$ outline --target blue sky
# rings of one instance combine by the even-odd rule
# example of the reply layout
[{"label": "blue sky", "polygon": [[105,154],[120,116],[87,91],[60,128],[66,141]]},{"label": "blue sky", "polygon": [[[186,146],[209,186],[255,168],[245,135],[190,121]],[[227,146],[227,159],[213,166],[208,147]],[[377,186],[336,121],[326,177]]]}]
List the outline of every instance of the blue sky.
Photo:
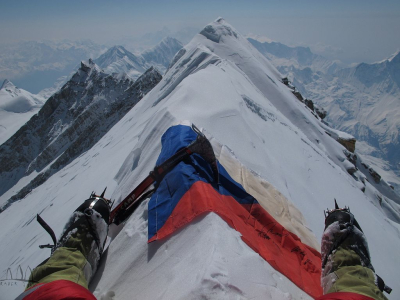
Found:
[{"label": "blue sky", "polygon": [[383,59],[400,48],[400,1],[390,0],[373,1],[369,0],[331,0],[243,1],[245,0],[203,1],[164,0],[140,1],[71,0],[67,1],[47,0],[39,1],[15,1],[0,1],[0,41],[4,43],[19,39],[30,40],[53,39],[91,39],[99,43],[114,43],[123,38],[138,37],[148,33],[159,31],[165,26],[173,32],[188,28],[196,28],[200,29],[221,15],[242,34],[252,33],[266,36],[274,40],[290,45],[299,45],[310,46],[313,51],[350,62],[371,62]]}]

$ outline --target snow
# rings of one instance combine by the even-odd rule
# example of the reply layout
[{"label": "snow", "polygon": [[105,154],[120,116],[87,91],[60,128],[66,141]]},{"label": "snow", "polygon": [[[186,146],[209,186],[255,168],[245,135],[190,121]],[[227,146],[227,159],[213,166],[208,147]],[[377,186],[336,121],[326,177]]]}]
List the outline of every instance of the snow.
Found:
[{"label": "snow", "polygon": [[[163,133],[171,126],[183,120],[189,120],[231,151],[243,165],[269,183],[284,196],[301,212],[318,241],[322,235],[324,224],[323,210],[333,206],[333,199],[337,198],[339,205],[350,206],[368,240],[373,264],[378,273],[394,290],[389,299],[400,298],[400,290],[395,286],[399,275],[400,257],[394,253],[400,246],[400,225],[388,217],[374,195],[376,189],[367,183],[365,194],[361,191],[357,181],[347,173],[343,147],[327,134],[319,121],[292,94],[280,81],[281,74],[231,26],[221,18],[199,33],[180,53],[159,84],[136,105],[96,144],[54,175],[24,198],[1,213],[0,250],[3,254],[0,260],[0,270],[34,267],[49,256],[49,251],[39,250],[37,245],[49,243],[49,237],[34,220],[36,213],[40,214],[58,235],[74,210],[94,191],[100,191],[108,187],[106,197],[120,201],[151,171],[160,152],[160,140]],[[213,213],[203,215],[167,239],[147,244],[147,202],[143,202],[123,227],[110,229],[115,237],[103,257],[102,262],[90,288],[99,299],[311,299],[305,293],[276,271],[241,240],[238,232]],[[22,291],[23,285],[1,289],[1,296],[10,300]]]},{"label": "snow", "polygon": [[[105,270],[102,274],[99,282],[95,282],[90,288],[95,290],[95,296],[102,300],[101,295],[113,292],[121,299],[129,299],[133,296],[138,299],[247,299],[251,298],[262,299],[290,299],[290,293],[299,293],[299,299],[311,299],[278,273],[256,253],[241,241],[240,234],[231,228],[219,217],[213,213],[201,216],[189,225],[171,236],[168,240],[154,243],[147,245],[147,201],[140,206],[135,217],[131,218],[110,246],[105,258],[107,264],[128,270],[124,272],[109,272]],[[128,251],[134,247],[135,251]]]},{"label": "snow", "polygon": [[164,73],[173,57],[182,47],[182,45],[178,40],[168,37],[159,42],[156,46],[141,53],[133,54],[121,46],[114,46],[108,50],[98,58],[94,60],[96,64],[103,68],[108,74],[124,72],[133,79],[137,79],[141,75],[148,69],[153,66],[162,73]]},{"label": "snow", "polygon": [[41,95],[34,95],[24,90],[17,87],[10,81],[6,79],[3,83],[0,92],[0,144],[4,143],[9,138],[36,113],[37,113],[46,100]]}]

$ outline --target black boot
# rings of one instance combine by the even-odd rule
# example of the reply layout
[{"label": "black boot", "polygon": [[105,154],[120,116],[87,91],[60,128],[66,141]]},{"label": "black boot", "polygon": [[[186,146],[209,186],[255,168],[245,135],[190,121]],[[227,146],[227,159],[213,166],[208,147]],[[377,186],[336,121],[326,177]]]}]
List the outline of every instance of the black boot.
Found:
[{"label": "black boot", "polygon": [[65,226],[62,234],[55,248],[55,250],[61,247],[74,248],[78,249],[85,257],[91,266],[91,274],[94,274],[97,268],[101,256],[103,252],[108,232],[110,212],[110,201],[104,198],[103,193],[100,197],[92,193],[89,199],[85,200],[84,203],[75,210],[70,219]]},{"label": "black boot", "polygon": [[[351,212],[349,208],[339,208],[335,201],[335,209],[326,211],[325,214],[325,227],[321,243],[322,273],[321,283],[325,293],[336,289],[338,291],[353,291],[360,287],[360,291],[368,291],[374,299],[386,299],[381,292],[385,291],[391,293],[390,287],[386,286],[382,279],[376,274],[372,265],[367,240],[359,224]],[[351,275],[344,276],[346,273]]]},{"label": "black boot", "polygon": [[[344,209],[336,209],[329,212],[325,220],[325,228],[322,247],[323,247],[322,268],[324,268],[329,255],[339,247],[356,252],[361,259],[362,265],[374,271],[371,261],[369,250],[366,238],[360,226],[354,216],[347,207]],[[325,233],[330,233],[329,238]]]}]

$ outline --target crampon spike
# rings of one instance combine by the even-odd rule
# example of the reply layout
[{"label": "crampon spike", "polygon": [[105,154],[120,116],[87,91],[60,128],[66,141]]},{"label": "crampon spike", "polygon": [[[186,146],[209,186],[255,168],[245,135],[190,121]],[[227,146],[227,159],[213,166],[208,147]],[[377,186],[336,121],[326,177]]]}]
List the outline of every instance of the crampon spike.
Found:
[{"label": "crampon spike", "polygon": [[104,198],[105,193],[107,189],[107,188],[106,186],[103,192],[100,196],[102,198]]},{"label": "crampon spike", "polygon": [[339,209],[339,207],[335,198],[334,199],[335,205],[335,209]]}]

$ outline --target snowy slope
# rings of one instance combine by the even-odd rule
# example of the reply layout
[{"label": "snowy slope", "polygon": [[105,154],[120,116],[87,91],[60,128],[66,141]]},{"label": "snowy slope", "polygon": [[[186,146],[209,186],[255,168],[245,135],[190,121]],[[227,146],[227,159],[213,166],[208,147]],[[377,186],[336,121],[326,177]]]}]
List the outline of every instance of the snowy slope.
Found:
[{"label": "snowy slope", "polygon": [[11,82],[9,80],[5,80],[0,89],[0,144],[2,144],[9,138],[39,110],[44,103],[45,99],[39,95],[34,95],[24,90],[17,87]]},{"label": "snowy slope", "polygon": [[[48,251],[39,251],[37,245],[49,242],[49,237],[34,220],[35,214],[40,213],[59,235],[70,214],[93,190],[99,191],[108,186],[107,196],[119,201],[133,189],[153,168],[160,150],[160,138],[167,128],[183,120],[189,120],[203,128],[208,136],[231,151],[242,164],[270,183],[300,211],[318,240],[323,230],[323,210],[333,206],[333,197],[342,205],[349,205],[369,240],[372,261],[377,271],[394,289],[390,299],[400,298],[400,292],[396,285],[399,274],[400,259],[396,252],[400,245],[400,227],[396,210],[380,206],[373,186],[365,182],[366,193],[361,192],[360,182],[346,173],[347,163],[342,146],[324,132],[320,121],[280,83],[281,74],[243,37],[222,18],[209,25],[178,53],[163,80],[90,149],[83,153],[20,201],[16,202],[1,214],[0,227],[7,229],[0,232],[0,251],[4,253],[0,260],[0,270],[34,267],[49,255]],[[121,230],[105,254],[99,271],[90,288],[101,299],[143,299],[311,299],[307,295],[276,271],[242,241],[238,233],[215,214],[204,215],[169,238],[147,245],[147,206],[144,202]],[[1,296],[18,294],[22,285],[6,289]],[[384,199],[384,204],[389,203],[396,208],[396,204]],[[387,217],[388,211],[393,214],[392,220]]]}]

